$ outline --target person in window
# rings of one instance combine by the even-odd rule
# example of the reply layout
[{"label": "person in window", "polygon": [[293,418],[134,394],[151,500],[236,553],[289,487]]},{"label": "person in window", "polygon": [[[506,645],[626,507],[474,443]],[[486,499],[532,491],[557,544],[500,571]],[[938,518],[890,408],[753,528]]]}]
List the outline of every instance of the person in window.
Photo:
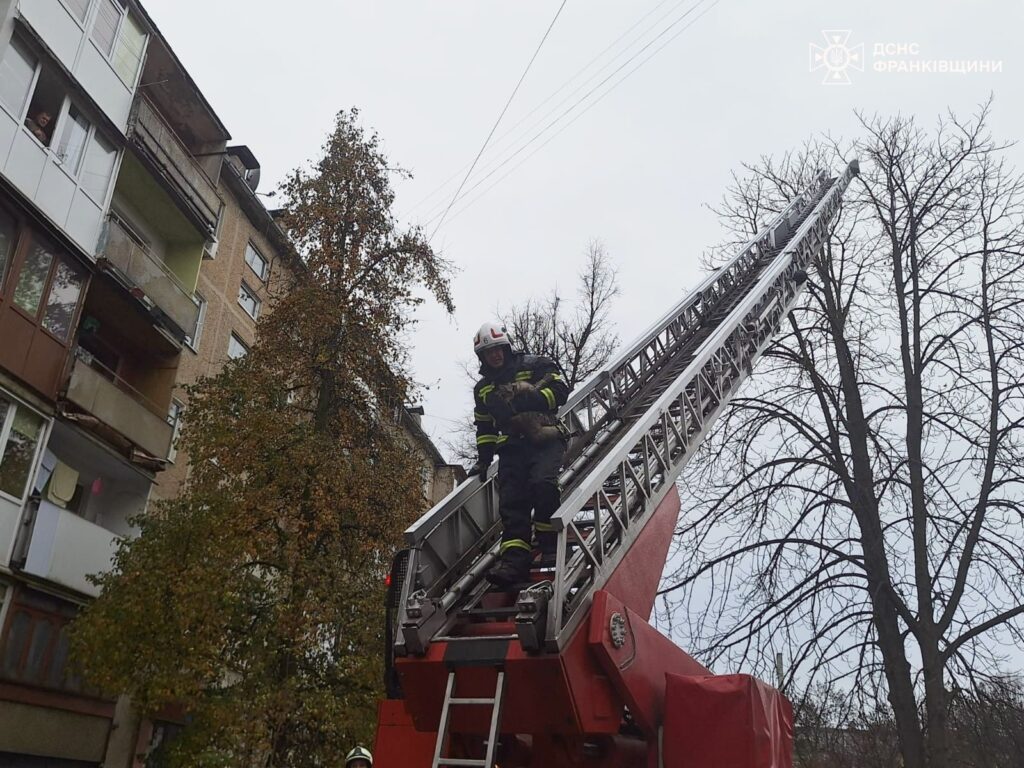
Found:
[{"label": "person in window", "polygon": [[39,141],[48,146],[50,138],[49,130],[52,123],[52,116],[47,110],[40,110],[34,118],[30,117],[26,118],[25,125]]}]

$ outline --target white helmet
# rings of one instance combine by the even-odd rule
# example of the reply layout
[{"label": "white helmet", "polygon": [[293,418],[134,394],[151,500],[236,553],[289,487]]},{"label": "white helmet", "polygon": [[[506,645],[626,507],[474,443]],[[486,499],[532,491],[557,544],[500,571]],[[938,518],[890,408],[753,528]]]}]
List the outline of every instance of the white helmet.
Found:
[{"label": "white helmet", "polygon": [[346,757],[345,764],[346,768],[353,762],[359,759],[365,760],[368,764],[372,766],[373,760],[371,753],[365,747],[357,746],[348,753]]},{"label": "white helmet", "polygon": [[511,348],[511,341],[504,325],[493,322],[487,322],[481,326],[474,337],[474,352],[479,355],[488,349],[500,346],[507,346]]}]

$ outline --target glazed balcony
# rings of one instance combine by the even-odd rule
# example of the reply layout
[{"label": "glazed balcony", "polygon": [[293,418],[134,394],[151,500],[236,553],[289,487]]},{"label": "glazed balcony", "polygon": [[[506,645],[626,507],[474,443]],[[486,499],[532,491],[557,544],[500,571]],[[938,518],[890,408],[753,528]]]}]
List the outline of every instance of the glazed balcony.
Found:
[{"label": "glazed balcony", "polygon": [[220,207],[220,201],[214,184],[189,150],[148,99],[139,97],[133,108],[129,126],[129,135],[148,157],[150,164],[179,195],[185,202],[192,216],[197,219],[210,234],[214,231]]},{"label": "glazed balcony", "polygon": [[167,329],[180,340],[194,335],[200,308],[190,292],[162,260],[137,241],[115,218],[107,218],[104,243],[99,255],[117,268],[133,289],[138,289],[141,295],[133,290],[136,297],[148,305],[153,305],[173,325]]}]

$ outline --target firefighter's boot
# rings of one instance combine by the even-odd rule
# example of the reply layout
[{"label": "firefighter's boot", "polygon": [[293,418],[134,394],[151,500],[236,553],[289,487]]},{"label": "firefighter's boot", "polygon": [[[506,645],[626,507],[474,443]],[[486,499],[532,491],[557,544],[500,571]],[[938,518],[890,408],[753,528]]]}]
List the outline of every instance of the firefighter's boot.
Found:
[{"label": "firefighter's boot", "polygon": [[531,551],[525,548],[515,547],[509,549],[502,554],[499,562],[486,576],[487,580],[496,587],[503,588],[511,587],[528,581],[530,577]]},{"label": "firefighter's boot", "polygon": [[556,563],[557,545],[557,533],[552,530],[542,530],[537,525],[538,529],[535,535],[535,540],[540,556],[540,563],[545,566],[552,566]]}]

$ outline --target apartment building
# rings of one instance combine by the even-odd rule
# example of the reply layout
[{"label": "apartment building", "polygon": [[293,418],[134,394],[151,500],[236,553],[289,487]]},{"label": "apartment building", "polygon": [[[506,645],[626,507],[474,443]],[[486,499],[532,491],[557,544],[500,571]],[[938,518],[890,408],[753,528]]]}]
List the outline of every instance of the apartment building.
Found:
[{"label": "apartment building", "polygon": [[[272,297],[288,289],[301,266],[298,257],[284,233],[256,194],[260,173],[259,163],[247,146],[231,146],[224,151],[217,193],[223,203],[217,229],[217,245],[203,263],[193,296],[200,309],[193,333],[189,334],[178,370],[177,383],[171,402],[172,422],[184,413],[187,399],[185,388],[202,377],[217,373],[228,359],[244,355],[255,342],[257,320],[272,307]],[[159,476],[153,497],[165,499],[174,497],[188,476],[188,458],[172,447],[171,462]]]},{"label": "apartment building", "polygon": [[156,476],[167,464],[173,436],[174,388],[181,362],[200,320],[201,306],[195,295],[201,265],[214,251],[221,203],[217,188],[228,133],[142,8],[125,0],[0,0],[0,765],[130,765],[140,746],[124,702],[102,700],[67,672],[66,625],[83,603],[98,594],[87,576],[108,570],[118,539],[132,534],[129,519],[145,511]]},{"label": "apartment building", "polygon": [[[245,352],[255,339],[255,320],[268,308],[271,294],[299,266],[286,238],[256,194],[259,165],[246,146],[228,147],[230,135],[144,9],[135,0],[0,0],[0,765],[53,767],[130,766],[148,747],[150,734],[133,719],[127,702],[103,700],[68,672],[66,625],[97,591],[88,576],[108,570],[119,539],[133,534],[129,519],[145,511],[152,498],[173,496],[187,476],[187,460],[175,452],[174,433],[186,403],[181,387]],[[439,499],[457,480],[458,469],[448,468],[411,413],[403,412],[401,420],[424,462],[424,496]]]}]

